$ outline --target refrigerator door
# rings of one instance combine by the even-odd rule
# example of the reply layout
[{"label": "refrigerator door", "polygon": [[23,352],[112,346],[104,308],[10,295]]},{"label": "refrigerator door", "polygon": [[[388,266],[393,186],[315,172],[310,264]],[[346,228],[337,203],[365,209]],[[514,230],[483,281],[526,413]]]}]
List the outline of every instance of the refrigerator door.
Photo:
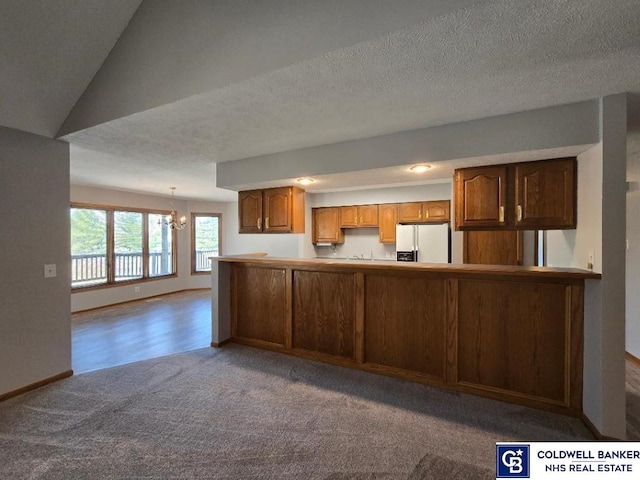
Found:
[{"label": "refrigerator door", "polygon": [[417,225],[417,261],[425,263],[450,263],[450,233],[448,224],[434,224],[432,225]]},{"label": "refrigerator door", "polygon": [[396,227],[396,248],[397,252],[408,252],[413,251],[416,244],[415,243],[414,225],[402,225],[398,224]]}]

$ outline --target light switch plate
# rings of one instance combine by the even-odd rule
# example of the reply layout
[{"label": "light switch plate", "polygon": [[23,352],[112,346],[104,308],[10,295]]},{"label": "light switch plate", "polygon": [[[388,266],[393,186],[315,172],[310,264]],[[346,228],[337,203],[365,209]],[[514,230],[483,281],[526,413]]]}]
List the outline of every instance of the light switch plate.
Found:
[{"label": "light switch plate", "polygon": [[47,278],[52,278],[57,276],[57,272],[56,269],[57,265],[55,264],[45,264],[44,267],[44,277]]}]

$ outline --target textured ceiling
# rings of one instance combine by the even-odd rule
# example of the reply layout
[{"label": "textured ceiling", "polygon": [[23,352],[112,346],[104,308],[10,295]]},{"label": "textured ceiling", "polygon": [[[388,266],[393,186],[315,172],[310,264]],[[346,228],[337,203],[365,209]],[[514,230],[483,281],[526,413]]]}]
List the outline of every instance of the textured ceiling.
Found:
[{"label": "textured ceiling", "polygon": [[[169,185],[188,185],[189,197],[229,201],[235,194],[215,188],[215,163],[283,151],[575,102],[621,92],[640,92],[640,3],[636,0],[553,0],[520,2],[505,0],[480,3],[346,48],[342,48],[200,94],[70,134],[63,138],[72,143],[72,182],[163,194]],[[371,184],[387,184],[388,172],[357,174]]]},{"label": "textured ceiling", "polygon": [[0,5],[0,125],[53,137],[101,65],[140,4],[142,0],[1,0]]}]

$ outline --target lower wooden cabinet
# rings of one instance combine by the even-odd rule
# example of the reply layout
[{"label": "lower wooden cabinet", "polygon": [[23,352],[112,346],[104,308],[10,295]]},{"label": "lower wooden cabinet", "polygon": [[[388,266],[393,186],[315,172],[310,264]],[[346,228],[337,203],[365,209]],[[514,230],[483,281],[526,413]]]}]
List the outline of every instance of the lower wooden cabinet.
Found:
[{"label": "lower wooden cabinet", "polygon": [[508,401],[574,414],[582,410],[582,388],[584,280],[573,272],[536,276],[530,270],[454,268],[429,271],[396,268],[364,262],[362,266],[348,264],[287,262],[281,259],[256,259],[232,264],[230,271],[230,321],[233,341],[295,354],[374,372],[388,374]]},{"label": "lower wooden cabinet", "polygon": [[365,362],[426,374],[444,380],[445,376],[445,334],[446,326],[445,283],[438,279],[415,278],[375,275],[367,275],[366,279],[365,296],[367,300],[365,306],[364,342]]},{"label": "lower wooden cabinet", "polygon": [[232,335],[237,338],[251,339],[279,346],[285,346],[285,329],[287,305],[285,269],[277,269],[234,265],[231,271],[232,293],[234,297],[232,301]]},{"label": "lower wooden cabinet", "polygon": [[293,276],[293,297],[292,348],[298,348],[355,360],[355,301],[354,296],[355,280],[352,274],[299,271],[294,271]]},{"label": "lower wooden cabinet", "polygon": [[[571,311],[576,305],[571,303],[571,288],[565,285],[547,284],[514,283],[480,280],[459,280],[458,285],[458,336],[457,379],[459,383],[496,391],[515,392],[533,398],[541,398],[560,404],[571,403],[564,385],[570,374],[567,345],[581,345],[581,331],[571,330]],[[581,359],[572,358],[581,365]]]}]

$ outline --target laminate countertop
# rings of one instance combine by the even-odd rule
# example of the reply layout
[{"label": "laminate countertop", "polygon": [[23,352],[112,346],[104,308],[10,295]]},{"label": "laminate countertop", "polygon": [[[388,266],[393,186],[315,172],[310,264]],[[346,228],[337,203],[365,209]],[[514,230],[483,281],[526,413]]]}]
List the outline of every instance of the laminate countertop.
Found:
[{"label": "laminate countertop", "polygon": [[461,275],[498,275],[554,278],[601,279],[601,274],[587,270],[572,268],[497,265],[425,263],[388,261],[366,259],[362,260],[318,258],[299,258],[271,257],[261,253],[252,254],[211,257],[211,260],[221,262],[255,264],[269,266],[321,268],[325,267],[334,269],[355,270],[380,270],[417,271]]}]

